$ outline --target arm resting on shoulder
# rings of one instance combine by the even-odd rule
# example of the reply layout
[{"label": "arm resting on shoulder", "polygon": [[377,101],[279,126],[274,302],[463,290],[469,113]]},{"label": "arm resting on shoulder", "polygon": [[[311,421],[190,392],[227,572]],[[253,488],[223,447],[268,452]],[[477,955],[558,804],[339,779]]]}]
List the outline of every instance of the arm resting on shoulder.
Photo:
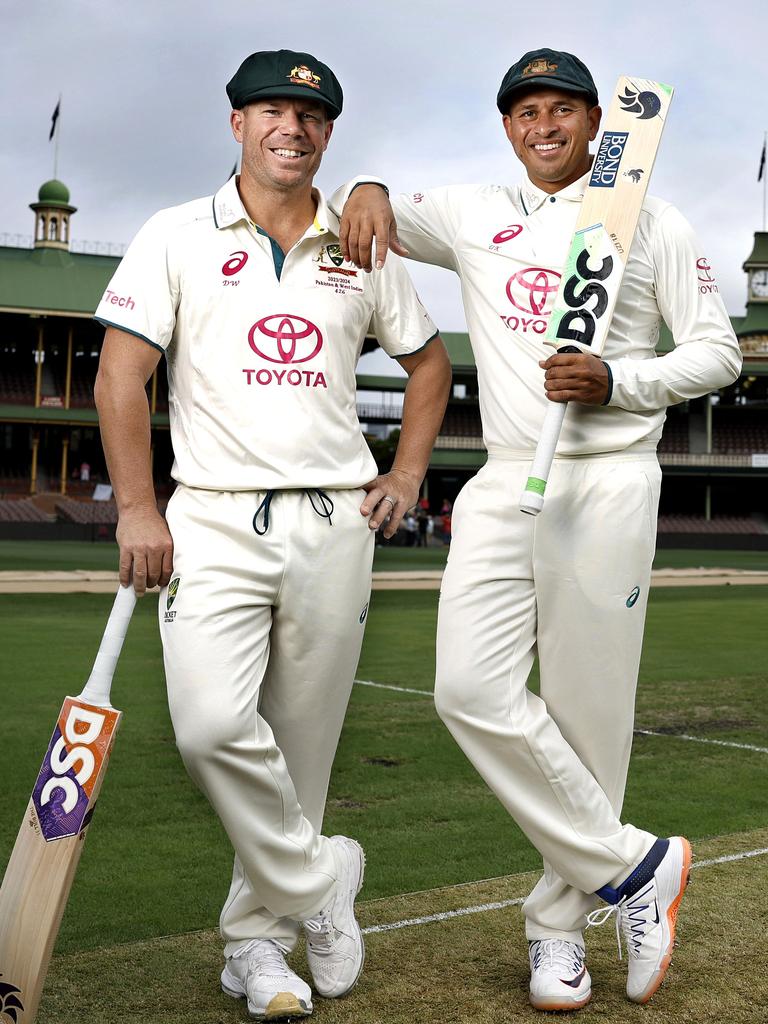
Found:
[{"label": "arm resting on shoulder", "polygon": [[[400,437],[392,467],[389,473],[378,476],[364,487],[368,493],[361,507],[361,514],[370,517],[369,525],[375,531],[389,515],[383,533],[389,539],[394,535],[406,511],[417,503],[421,484],[429,464],[430,455],[444,416],[452,377],[450,362],[441,338],[437,336],[420,351],[397,359],[410,376],[406,386]],[[394,500],[394,505],[383,499],[386,494]]]},{"label": "arm resting on shoulder", "polygon": [[137,594],[142,595],[148,587],[167,585],[172,572],[173,544],[167,525],[158,511],[153,487],[150,456],[150,416],[145,387],[159,361],[161,352],[134,336],[115,328],[107,328],[94,390],[99,417],[102,442],[117,503],[119,517],[117,536],[120,552],[120,581],[125,587],[132,581]]}]

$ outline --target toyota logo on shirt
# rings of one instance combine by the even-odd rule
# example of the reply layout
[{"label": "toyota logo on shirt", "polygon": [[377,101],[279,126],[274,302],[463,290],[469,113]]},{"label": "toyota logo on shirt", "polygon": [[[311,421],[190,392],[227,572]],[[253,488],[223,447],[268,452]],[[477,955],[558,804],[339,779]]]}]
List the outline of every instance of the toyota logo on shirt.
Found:
[{"label": "toyota logo on shirt", "polygon": [[536,267],[529,267],[514,274],[507,282],[506,292],[510,302],[520,311],[537,316],[550,316],[555,296],[558,290],[561,274],[548,269]]},{"label": "toyota logo on shirt", "polygon": [[248,335],[249,345],[253,351],[267,361],[282,364],[295,364],[311,361],[320,351],[323,344],[323,337],[318,327],[308,320],[295,314],[271,314],[261,319],[252,326]]}]

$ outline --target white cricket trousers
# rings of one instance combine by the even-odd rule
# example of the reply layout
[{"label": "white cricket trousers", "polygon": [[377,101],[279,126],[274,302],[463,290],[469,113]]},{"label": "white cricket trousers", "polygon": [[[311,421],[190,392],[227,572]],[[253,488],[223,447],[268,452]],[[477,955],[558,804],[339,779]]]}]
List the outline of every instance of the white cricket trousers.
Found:
[{"label": "white cricket trousers", "polygon": [[[317,492],[275,491],[265,534],[258,536],[252,522],[265,492],[216,492],[179,486],[169,504],[167,518],[175,546],[172,584],[161,592],[159,610],[170,709],[177,744],[189,774],[213,805],[235,849],[234,878],[219,922],[227,956],[250,938],[273,938],[292,948],[300,931],[297,921],[315,915],[333,896],[336,873],[330,841],[320,834],[330,773],[360,653],[370,591],[374,535],[359,510],[364,490],[327,491],[334,505],[330,523],[312,507],[322,509]],[[263,512],[256,525],[265,526]]]},{"label": "white cricket trousers", "polygon": [[[530,455],[491,450],[487,464],[462,490],[453,509],[453,537],[439,602],[435,699],[439,714],[473,765],[544,858],[544,874],[523,907],[528,939],[557,937],[580,942],[586,914],[598,904],[595,889],[624,879],[650,849],[655,836],[619,821],[633,736],[634,702],[656,529],[660,471],[654,452],[554,460],[543,511],[535,518],[521,513],[517,505],[530,468]],[[535,655],[539,655],[540,697],[526,688]]]}]

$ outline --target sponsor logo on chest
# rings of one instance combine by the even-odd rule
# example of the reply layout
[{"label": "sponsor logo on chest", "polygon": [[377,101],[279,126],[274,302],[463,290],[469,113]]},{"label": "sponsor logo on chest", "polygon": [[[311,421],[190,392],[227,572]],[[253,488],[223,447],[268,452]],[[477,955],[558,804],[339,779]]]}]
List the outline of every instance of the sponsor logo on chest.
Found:
[{"label": "sponsor logo on chest", "polygon": [[242,368],[246,385],[305,387],[327,389],[328,385],[323,371],[297,364],[311,363],[320,353],[324,344],[323,335],[319,328],[309,320],[296,314],[279,313],[266,316],[253,324],[248,333],[248,343],[253,353],[272,366]]},{"label": "sponsor logo on chest", "polygon": [[511,275],[506,284],[506,297],[515,311],[501,314],[500,318],[508,330],[542,335],[546,332],[548,319],[551,313],[561,276],[558,272],[542,267],[527,267]]}]

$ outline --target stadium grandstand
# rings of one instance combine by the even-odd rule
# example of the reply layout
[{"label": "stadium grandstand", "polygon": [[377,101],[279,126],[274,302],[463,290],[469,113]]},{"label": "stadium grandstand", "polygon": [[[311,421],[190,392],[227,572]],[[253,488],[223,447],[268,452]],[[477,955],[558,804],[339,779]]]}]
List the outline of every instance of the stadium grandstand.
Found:
[{"label": "stadium grandstand", "polygon": [[[31,208],[35,217],[33,237],[0,236],[0,537],[113,538],[117,516],[99,438],[93,388],[104,331],[91,316],[120,259],[120,248],[102,243],[71,243],[70,222],[76,212],[66,186],[56,180],[45,182]],[[768,232],[755,232],[753,249],[743,265],[747,280],[746,314],[731,318],[744,356],[744,370],[737,383],[719,393],[669,409],[659,455],[664,477],[659,524],[659,543],[666,546],[768,547]],[[431,461],[423,493],[435,513],[486,460],[479,418],[477,375],[467,333],[443,333],[454,368],[453,391]],[[358,375],[358,417],[372,440],[384,441],[400,423],[404,378]],[[146,387],[151,416],[153,475],[161,509],[172,491],[167,382],[163,360]],[[705,260],[698,261],[700,288],[717,288]],[[656,350],[663,354],[674,342],[664,327]],[[367,338],[364,353],[375,349],[375,338]]]}]

